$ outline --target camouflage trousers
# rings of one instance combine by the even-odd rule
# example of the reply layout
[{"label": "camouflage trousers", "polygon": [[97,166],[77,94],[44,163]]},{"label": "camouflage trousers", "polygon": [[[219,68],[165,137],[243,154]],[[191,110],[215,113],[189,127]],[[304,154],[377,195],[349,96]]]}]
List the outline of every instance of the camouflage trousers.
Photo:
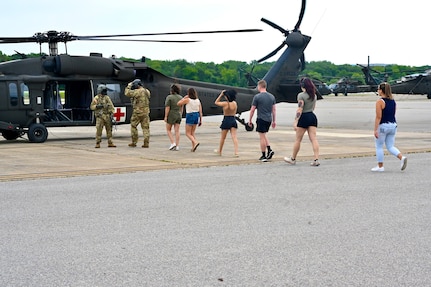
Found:
[{"label": "camouflage trousers", "polygon": [[144,140],[144,144],[148,144],[149,143],[150,133],[149,126],[150,128],[150,122],[149,115],[147,114],[139,115],[135,113],[133,113],[131,117],[130,123],[131,125],[131,133],[132,143],[136,144],[138,141],[138,131],[137,126],[140,124],[143,131]]},{"label": "camouflage trousers", "polygon": [[108,143],[110,144],[114,143],[112,141],[112,124],[111,119],[109,115],[104,115],[100,117],[97,117],[96,120],[96,143],[100,143],[101,142],[102,132],[104,127],[105,127],[106,133],[108,139]]}]

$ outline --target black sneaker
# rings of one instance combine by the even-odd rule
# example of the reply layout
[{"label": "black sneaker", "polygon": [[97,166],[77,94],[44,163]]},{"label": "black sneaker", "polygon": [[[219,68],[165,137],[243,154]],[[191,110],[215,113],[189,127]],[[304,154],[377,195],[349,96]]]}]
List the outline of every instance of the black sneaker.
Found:
[{"label": "black sneaker", "polygon": [[267,155],[266,158],[269,160],[273,157],[274,153],[274,151],[272,150],[270,150]]},{"label": "black sneaker", "polygon": [[267,157],[263,155],[259,158],[259,161],[266,162],[267,161]]}]

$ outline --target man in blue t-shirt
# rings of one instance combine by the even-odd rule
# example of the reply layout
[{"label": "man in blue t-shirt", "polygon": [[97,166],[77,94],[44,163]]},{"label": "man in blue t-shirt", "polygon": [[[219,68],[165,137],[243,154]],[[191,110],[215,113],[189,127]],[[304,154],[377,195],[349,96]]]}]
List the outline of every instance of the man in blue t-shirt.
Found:
[{"label": "man in blue t-shirt", "polygon": [[265,162],[273,157],[274,153],[270,146],[270,143],[267,137],[267,133],[272,123],[272,128],[276,128],[276,101],[274,96],[266,90],[267,84],[265,80],[259,80],[257,88],[259,93],[254,96],[252,104],[250,111],[249,122],[249,126],[253,125],[252,124],[252,118],[256,109],[257,109],[256,130],[259,134],[260,140],[260,144],[262,155],[258,160]]}]

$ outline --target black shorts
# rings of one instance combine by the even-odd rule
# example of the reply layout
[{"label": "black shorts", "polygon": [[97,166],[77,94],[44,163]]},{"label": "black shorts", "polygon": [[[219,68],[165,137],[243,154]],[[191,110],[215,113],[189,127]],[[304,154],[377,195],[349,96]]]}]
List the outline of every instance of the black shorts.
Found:
[{"label": "black shorts", "polygon": [[224,130],[230,130],[232,128],[238,128],[236,120],[234,116],[224,116],[224,117],[220,126],[221,129]]},{"label": "black shorts", "polygon": [[261,133],[265,133],[268,132],[271,125],[271,122],[268,122],[264,120],[257,118],[256,123],[257,124],[256,131]]},{"label": "black shorts", "polygon": [[317,127],[318,125],[318,121],[316,115],[312,112],[308,112],[306,113],[302,113],[300,118],[299,118],[297,126],[305,129],[311,126]]}]

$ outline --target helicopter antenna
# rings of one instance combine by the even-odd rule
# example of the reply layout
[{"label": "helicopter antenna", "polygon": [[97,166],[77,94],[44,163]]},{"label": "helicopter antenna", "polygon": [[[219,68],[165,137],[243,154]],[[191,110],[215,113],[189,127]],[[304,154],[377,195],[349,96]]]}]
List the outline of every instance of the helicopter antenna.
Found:
[{"label": "helicopter antenna", "polygon": [[17,51],[18,50],[14,50],[16,54],[20,56],[22,59],[26,59],[27,57],[27,55]]},{"label": "helicopter antenna", "polygon": [[324,17],[327,10],[327,9],[326,7],[318,21],[313,29],[311,33],[312,36],[317,27],[320,23],[323,18]]}]

